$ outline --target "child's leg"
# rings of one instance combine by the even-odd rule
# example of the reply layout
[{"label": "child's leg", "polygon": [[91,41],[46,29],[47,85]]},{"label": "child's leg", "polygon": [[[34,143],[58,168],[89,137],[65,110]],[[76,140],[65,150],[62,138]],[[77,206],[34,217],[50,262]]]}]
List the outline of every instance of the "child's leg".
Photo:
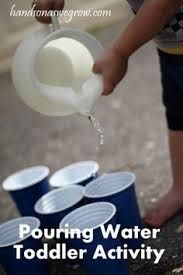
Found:
[{"label": "child's leg", "polygon": [[154,208],[147,213],[144,219],[146,223],[153,226],[158,227],[162,226],[165,222],[171,218],[179,212],[183,210],[183,55],[179,56],[174,56],[166,54],[160,52],[160,61],[162,74],[163,94],[163,99],[166,109],[167,119],[169,131],[169,143],[171,160],[173,176],[173,184],[168,193],[161,198],[157,203]]},{"label": "child's leg", "polygon": [[171,158],[173,174],[173,184],[169,192],[158,201],[154,208],[147,213],[144,219],[146,223],[155,227],[161,227],[164,223],[175,215],[182,210],[183,210],[183,131],[171,131],[170,129],[169,134],[169,139]]}]

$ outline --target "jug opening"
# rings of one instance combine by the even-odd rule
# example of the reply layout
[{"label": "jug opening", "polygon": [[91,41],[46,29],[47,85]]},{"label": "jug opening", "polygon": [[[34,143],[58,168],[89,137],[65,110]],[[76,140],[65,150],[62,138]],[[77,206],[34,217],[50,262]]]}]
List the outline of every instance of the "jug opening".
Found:
[{"label": "jug opening", "polygon": [[92,72],[92,68],[94,60],[90,52],[83,44],[79,42],[74,39],[65,37],[61,37],[50,41],[43,46],[39,51],[37,55],[35,66],[35,70],[37,77],[38,81],[44,84],[52,86],[70,87],[77,93],[81,92],[82,85],[84,82],[94,76]]}]

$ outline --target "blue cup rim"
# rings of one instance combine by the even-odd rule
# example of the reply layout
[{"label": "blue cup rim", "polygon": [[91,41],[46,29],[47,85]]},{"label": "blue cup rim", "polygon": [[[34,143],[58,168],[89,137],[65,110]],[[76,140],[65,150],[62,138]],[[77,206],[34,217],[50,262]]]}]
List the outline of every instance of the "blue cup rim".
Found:
[{"label": "blue cup rim", "polygon": [[[64,187],[69,185],[78,184],[83,182],[89,179],[97,174],[99,170],[99,165],[97,162],[93,161],[83,161],[79,162],[73,163],[57,171],[50,177],[49,182],[50,186],[55,188],[63,186]],[[70,180],[70,182],[64,184],[64,180],[63,178],[63,182],[58,183],[58,179],[67,172],[71,171],[75,169],[78,169],[84,166],[89,166],[91,167],[90,171],[86,171],[88,172],[84,174],[79,177],[77,177],[77,179]]]},{"label": "blue cup rim", "polygon": [[[101,208],[103,205],[104,209],[106,209],[110,207],[111,211],[111,213],[108,218],[107,218],[101,223],[95,226],[88,228],[84,228],[86,229],[90,229],[93,230],[97,229],[102,225],[104,225],[108,223],[116,214],[117,210],[115,205],[111,203],[107,202],[103,201],[105,202],[97,202],[88,204],[78,208],[74,210],[63,218],[60,223],[59,226],[60,229],[64,229],[66,224],[68,224],[68,219],[73,217],[76,218],[78,213],[83,212],[81,211],[87,210],[91,211],[91,207],[92,207],[96,208],[97,206]],[[86,216],[85,219],[86,220],[90,218],[88,214],[87,219],[86,219]],[[75,228],[79,228],[78,226]],[[83,230],[80,231],[83,231],[84,229]]]},{"label": "blue cup rim", "polygon": [[[6,178],[2,184],[3,190],[6,191],[10,192],[13,191],[17,191],[25,189],[35,185],[46,178],[47,178],[50,172],[49,168],[46,166],[32,166],[18,171]],[[23,175],[25,176],[25,174],[30,173],[30,172],[35,170],[39,170],[40,168],[40,172],[38,176],[32,177],[32,178],[28,184],[27,183],[25,180],[23,184],[16,184],[15,181],[17,178],[17,181],[21,179],[19,178],[24,176]]]},{"label": "blue cup rim", "polygon": [[[84,187],[77,185],[71,185],[73,186],[64,187],[64,188],[62,187],[55,189],[51,191],[50,191],[41,197],[36,203],[34,207],[34,210],[37,214],[42,215],[50,215],[58,213],[62,211],[64,211],[77,204],[84,198]],[[73,201],[68,204],[67,206],[58,208],[57,210],[53,211],[45,212],[47,211],[42,211],[40,210],[40,206],[44,200],[49,198],[55,194],[69,190],[73,190],[76,189],[81,191],[81,192],[77,199],[73,202]]]},{"label": "blue cup rim", "polygon": [[[30,221],[34,222],[35,224],[31,231],[32,231],[34,229],[40,228],[40,226],[41,224],[39,219],[35,217],[29,216],[25,217],[22,217],[14,219],[13,219],[2,224],[0,224],[0,232],[4,229],[2,228],[7,228],[7,226],[13,226],[10,229],[12,228],[12,230],[14,225],[15,227],[15,223],[20,224],[29,224],[30,226]],[[32,236],[30,231],[30,234],[27,234],[24,238],[20,239],[15,240],[17,241],[12,242],[2,245],[0,239],[0,249],[1,249],[15,245],[22,242],[23,241],[27,239]],[[8,231],[7,232],[8,234]]]},{"label": "blue cup rim", "polygon": [[[115,172],[107,174],[105,174],[98,178],[87,184],[84,191],[84,196],[87,198],[91,198],[95,199],[99,198],[103,198],[114,195],[127,189],[131,186],[135,184],[136,178],[135,174],[131,172],[127,171],[118,171],[120,172]],[[106,180],[109,181],[111,177],[111,181],[113,180],[112,178],[116,176],[120,176],[121,175],[127,175],[131,176],[131,178],[127,184],[122,186],[120,187],[122,188],[115,188],[117,189],[109,192],[104,192],[100,194],[91,194],[90,191],[94,185],[98,186],[96,185],[104,184]]]}]

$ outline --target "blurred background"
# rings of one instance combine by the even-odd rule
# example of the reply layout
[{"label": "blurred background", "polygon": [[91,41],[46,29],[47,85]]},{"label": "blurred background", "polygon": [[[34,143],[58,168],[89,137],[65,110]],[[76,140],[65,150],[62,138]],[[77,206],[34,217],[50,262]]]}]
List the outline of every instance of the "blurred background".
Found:
[{"label": "blurred background", "polygon": [[[171,177],[164,111],[161,101],[161,90],[158,58],[155,47],[152,42],[141,49],[130,59],[129,72],[124,80],[110,97],[100,98],[93,111],[93,115],[99,120],[104,131],[104,146],[97,152],[96,147],[98,139],[96,133],[86,118],[79,116],[72,116],[61,118],[50,118],[31,111],[17,96],[12,83],[10,70],[12,57],[17,45],[26,34],[40,27],[34,18],[26,17],[10,17],[9,15],[12,5],[16,3],[16,9],[30,9],[32,0],[8,0],[0,2],[0,32],[1,36],[0,51],[0,177],[1,183],[7,176],[27,166],[40,165],[46,165],[50,167],[51,173],[73,162],[84,160],[95,160],[99,163],[101,173],[116,170],[129,170],[137,174],[137,192],[142,214],[147,208],[151,207],[166,190],[171,183]],[[110,9],[113,14],[109,17],[99,17],[94,19],[90,17],[76,17],[68,24],[70,25],[90,32],[98,38],[106,48],[118,36],[132,17],[129,6],[122,0],[66,0],[66,9]],[[17,211],[8,194],[0,190],[0,223],[18,215]],[[163,262],[167,268],[167,257]],[[61,19],[61,24],[66,25],[67,23]],[[146,273],[150,274],[161,274],[159,273]]]}]

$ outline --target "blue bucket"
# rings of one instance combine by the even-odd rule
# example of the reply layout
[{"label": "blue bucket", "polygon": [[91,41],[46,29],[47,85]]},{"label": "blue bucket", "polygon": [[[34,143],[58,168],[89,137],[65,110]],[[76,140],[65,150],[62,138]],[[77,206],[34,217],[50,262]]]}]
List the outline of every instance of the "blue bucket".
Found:
[{"label": "blue bucket", "polygon": [[59,224],[62,219],[73,210],[83,204],[84,192],[84,187],[78,185],[74,185],[64,188],[60,188],[53,190],[49,192],[43,196],[36,202],[35,207],[36,216],[40,219],[42,228],[49,228],[47,229],[55,228],[55,229],[59,227]]},{"label": "blue bucket", "polygon": [[22,216],[35,216],[34,207],[34,206],[36,202],[41,196],[45,194],[50,190],[48,181],[49,171],[48,167],[42,166],[34,166],[36,167],[32,167],[24,169],[10,176],[4,181],[2,186],[5,191],[9,192]]},{"label": "blue bucket", "polygon": [[110,236],[108,239],[104,239],[100,228],[101,225],[108,226],[106,225],[112,224],[114,227],[116,224],[116,207],[112,204],[105,202],[101,202],[97,203],[93,203],[79,208],[75,210],[69,214],[62,220],[60,224],[60,228],[63,229],[69,225],[69,229],[80,229],[81,231],[85,229],[92,229],[94,237],[92,242],[88,243],[83,242],[82,238],[69,239],[70,247],[77,249],[87,249],[87,253],[85,254],[84,258],[81,263],[88,273],[92,275],[99,275],[103,274],[108,275],[129,275],[128,269],[126,261],[122,260],[114,259],[104,259],[100,258],[96,259],[93,259],[94,254],[98,245],[102,245],[106,254],[110,249],[114,249],[121,245],[120,239],[114,239]]},{"label": "blue bucket", "polygon": [[23,245],[22,254],[26,249],[30,249],[37,250],[42,248],[42,244],[40,240],[36,240],[31,237],[31,234],[26,235],[25,239],[20,239],[19,232],[19,228],[20,224],[25,224],[30,226],[31,230],[39,228],[40,224],[39,220],[33,217],[25,217],[21,218],[15,219],[0,225],[0,262],[5,270],[7,275],[16,275],[14,274],[21,275],[49,275],[48,268],[46,262],[37,258],[30,260],[23,257],[23,255],[21,259],[16,259],[16,249],[12,246],[22,244]]},{"label": "blue bucket", "polygon": [[[85,189],[85,193],[86,201],[89,202],[106,201],[112,203],[116,206],[117,210],[117,220],[122,226],[124,228],[132,229],[137,225],[141,230],[143,227],[142,222],[138,205],[136,196],[135,187],[135,182],[136,178],[134,174],[129,172],[118,172],[114,173],[108,174],[100,177],[91,183],[88,184]],[[140,247],[142,240],[140,237],[139,239],[125,240],[129,247],[133,249]]]},{"label": "blue bucket", "polygon": [[81,162],[77,162],[65,167],[62,169],[54,173],[51,177],[49,181],[50,184],[52,188],[61,187],[65,187],[70,185],[77,184],[84,186],[88,183],[90,182],[98,176],[99,168],[99,166],[97,162],[91,161],[83,161]]}]

